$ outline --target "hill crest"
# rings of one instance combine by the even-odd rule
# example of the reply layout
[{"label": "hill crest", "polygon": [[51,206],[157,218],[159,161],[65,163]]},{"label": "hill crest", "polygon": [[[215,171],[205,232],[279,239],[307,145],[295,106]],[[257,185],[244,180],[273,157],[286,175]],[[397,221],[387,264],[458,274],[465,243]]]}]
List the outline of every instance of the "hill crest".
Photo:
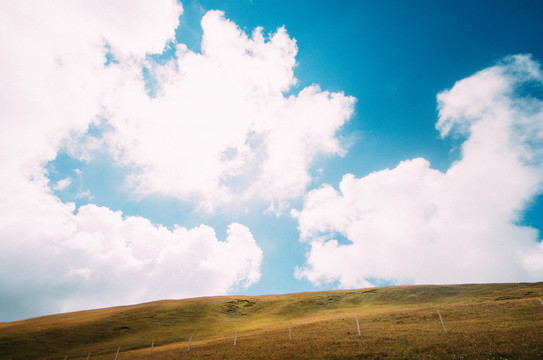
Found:
[{"label": "hill crest", "polygon": [[[442,351],[477,357],[488,353],[493,345],[508,357],[543,354],[543,346],[539,335],[543,330],[543,283],[396,286],[360,289],[259,296],[224,296],[171,300],[163,300],[139,304],[46,316],[0,324],[0,359],[51,359],[55,358],[86,359],[90,352],[92,359],[113,359],[119,349],[118,359],[137,359],[149,356],[153,345],[153,359],[171,359],[186,356],[212,358],[361,358],[390,356],[439,357]],[[445,335],[436,310],[440,310],[449,331]],[[355,320],[360,323],[361,335],[359,339]]]}]

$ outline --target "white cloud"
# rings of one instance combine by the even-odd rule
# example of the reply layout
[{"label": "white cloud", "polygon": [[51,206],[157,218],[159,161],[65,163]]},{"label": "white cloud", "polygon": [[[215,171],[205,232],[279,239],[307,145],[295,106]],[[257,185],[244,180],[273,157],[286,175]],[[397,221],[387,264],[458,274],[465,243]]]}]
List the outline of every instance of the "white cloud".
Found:
[{"label": "white cloud", "polygon": [[78,191],[75,196],[75,199],[87,199],[91,201],[93,200],[93,197],[90,191],[91,190],[80,190],[82,191]]},{"label": "white cloud", "polygon": [[151,99],[145,91],[144,80],[139,71],[134,71],[132,77],[124,77],[122,89],[111,96],[108,115],[113,129],[107,139],[120,163],[135,168],[129,182],[140,195],[157,193],[186,200],[196,200],[205,210],[212,210],[222,204],[235,204],[253,199],[281,202],[301,196],[310,182],[309,168],[316,157],[324,155],[340,155],[344,152],[335,134],[352,115],[354,99],[339,93],[330,93],[313,86],[304,89],[296,95],[284,95],[296,82],[293,72],[297,50],[295,40],[291,39],[282,27],[265,40],[260,28],[255,29],[250,38],[219,11],[209,11],[202,20],[203,35],[201,55],[191,52],[183,44],[177,45],[177,59],[164,65],[150,64],[156,83],[156,95]]},{"label": "white cloud", "polygon": [[[172,230],[153,224],[141,217],[123,217],[121,213],[93,205],[81,206],[75,215],[73,205],[60,203],[53,195],[46,195],[34,186],[27,186],[26,190],[35,190],[31,195],[39,195],[40,207],[28,197],[26,204],[18,204],[16,210],[22,212],[1,221],[2,240],[0,296],[6,299],[12,298],[13,304],[1,307],[0,316],[5,320],[15,317],[109,306],[168,298],[178,298],[196,296],[225,294],[239,287],[246,287],[259,281],[262,253],[248,228],[236,223],[229,225],[226,241],[219,241],[213,229],[204,225],[191,229],[176,227]],[[14,294],[14,289],[25,289],[23,294]],[[30,305],[26,299],[40,299]]]},{"label": "white cloud", "polygon": [[58,181],[53,187],[53,190],[60,191],[61,191],[67,188],[71,185],[72,179],[69,177],[63,179]]},{"label": "white cloud", "polygon": [[[159,226],[152,225],[148,220],[140,217],[123,218],[121,212],[113,212],[109,209],[92,205],[88,205],[80,208],[74,219],[76,231],[63,241],[61,247],[69,259],[68,269],[75,267],[80,268],[79,273],[72,271],[72,279],[67,280],[82,281],[76,294],[67,297],[63,302],[64,310],[81,307],[112,305],[120,303],[144,301],[158,299],[224,294],[240,286],[246,287],[260,280],[261,252],[248,228],[242,225],[234,223],[229,226],[226,241],[219,241],[213,229],[204,225],[191,229],[176,227],[172,230]],[[100,294],[94,294],[96,284],[108,290]]]},{"label": "white cloud", "polygon": [[437,283],[535,281],[543,277],[543,251],[537,230],[519,224],[524,209],[543,189],[543,100],[529,96],[529,87],[541,87],[543,78],[539,65],[528,56],[516,55],[505,59],[500,63],[456,83],[453,88],[438,95],[439,118],[436,126],[444,137],[453,132],[466,136],[461,158],[444,173],[430,168],[429,162],[423,159],[402,161],[395,169],[378,171],[360,179],[345,174],[338,191],[328,185],[308,193],[302,210],[292,212],[299,222],[301,240],[310,244],[306,267],[297,268],[296,275],[315,283],[338,281],[341,287],[369,286],[375,278],[400,283]]},{"label": "white cloud", "polygon": [[[204,225],[191,229],[177,227],[172,230],[152,224],[142,217],[123,218],[121,213],[93,205],[86,205],[76,210],[73,203],[63,204],[53,193],[43,165],[55,158],[60,148],[65,147],[77,157],[87,159],[90,155],[81,147],[97,148],[97,140],[84,137],[90,125],[98,123],[108,111],[106,98],[120,91],[128,91],[121,82],[140,71],[148,52],[160,52],[173,37],[182,8],[175,0],[115,2],[101,1],[0,2],[0,45],[4,50],[0,62],[2,89],[0,93],[0,176],[0,319],[6,320],[54,312],[163,298],[225,293],[239,286],[248,286],[259,280],[262,254],[248,228],[235,223],[230,225],[226,241],[219,241],[211,228]],[[68,177],[54,186],[59,190],[71,184]],[[106,64],[108,50],[117,62]],[[160,116],[160,112],[149,116],[148,122]],[[79,139],[88,143],[78,146]]]},{"label": "white cloud", "polygon": [[54,158],[60,142],[70,134],[83,133],[102,111],[101,98],[105,93],[104,85],[111,81],[115,69],[104,66],[107,43],[115,57],[136,59],[143,58],[146,52],[161,50],[169,39],[173,37],[182,8],[175,0],[127,2],[89,1],[76,2],[59,0],[50,2],[1,2],[0,7],[0,46],[4,49],[0,64],[3,90],[0,94],[1,120],[3,130],[0,134],[0,162],[5,166],[13,166],[15,171],[24,171],[28,177],[35,172],[41,173],[40,165]]}]

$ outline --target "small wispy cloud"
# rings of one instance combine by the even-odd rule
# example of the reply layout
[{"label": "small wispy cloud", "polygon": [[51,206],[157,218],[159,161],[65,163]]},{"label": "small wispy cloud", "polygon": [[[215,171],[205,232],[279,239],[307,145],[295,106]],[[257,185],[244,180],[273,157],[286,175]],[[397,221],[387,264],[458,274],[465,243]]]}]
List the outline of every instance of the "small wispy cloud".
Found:
[{"label": "small wispy cloud", "polygon": [[69,177],[66,178],[61,180],[60,180],[53,186],[53,190],[57,191],[61,191],[67,188],[71,185],[72,181],[73,180]]},{"label": "small wispy cloud", "polygon": [[75,196],[76,199],[86,199],[90,201],[94,200],[93,199],[93,197],[90,191],[91,190],[85,190],[83,191],[79,191]]}]

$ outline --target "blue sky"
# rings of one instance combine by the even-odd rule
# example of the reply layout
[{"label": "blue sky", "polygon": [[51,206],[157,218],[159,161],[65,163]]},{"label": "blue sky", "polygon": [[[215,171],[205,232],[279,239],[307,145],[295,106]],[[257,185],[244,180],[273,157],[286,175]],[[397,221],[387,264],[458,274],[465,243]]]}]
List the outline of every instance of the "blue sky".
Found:
[{"label": "blue sky", "polygon": [[543,275],[543,249],[540,232],[543,228],[543,84],[542,5],[535,1],[510,2],[504,1],[344,1],[186,1],[160,0],[132,6],[127,3],[62,4],[1,5],[4,90],[0,97],[2,174],[0,241],[4,250],[0,258],[0,322],[45,314],[171,298],[233,294],[257,295],[399,284],[540,281]]}]

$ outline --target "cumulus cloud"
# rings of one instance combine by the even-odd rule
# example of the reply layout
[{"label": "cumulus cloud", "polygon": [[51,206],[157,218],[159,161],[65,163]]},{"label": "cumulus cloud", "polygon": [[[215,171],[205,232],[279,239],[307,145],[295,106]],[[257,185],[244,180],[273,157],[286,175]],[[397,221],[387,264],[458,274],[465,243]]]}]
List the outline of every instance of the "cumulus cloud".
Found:
[{"label": "cumulus cloud", "polygon": [[403,161],[396,168],[378,171],[361,178],[346,174],[336,190],[330,184],[309,192],[301,210],[292,212],[299,222],[300,239],[310,244],[306,266],[296,269],[296,275],[314,283],[338,282],[341,287],[369,286],[383,280],[395,283],[438,283],[532,281],[540,280],[543,275],[543,249],[537,230],[520,224],[523,212],[534,198],[543,190],[543,100],[534,95],[543,85],[543,76],[539,64],[526,54],[506,58],[501,62],[456,83],[451,89],[437,95],[439,116],[436,126],[442,136],[464,136],[461,158],[445,172],[432,169],[429,162],[421,158]]},{"label": "cumulus cloud", "polygon": [[145,79],[138,70],[123,79],[121,90],[109,97],[108,114],[112,130],[106,137],[118,162],[133,169],[129,181],[139,195],[157,194],[198,201],[202,209],[211,211],[221,205],[257,199],[272,202],[279,202],[302,196],[311,179],[307,171],[317,156],[341,155],[345,152],[335,134],[353,113],[354,98],[342,94],[323,91],[316,85],[302,89],[298,94],[284,95],[296,82],[293,72],[297,47],[283,27],[266,38],[259,27],[249,37],[219,11],[210,11],[202,19],[203,38],[201,55],[190,51],[182,44],[177,45],[177,58],[163,65],[149,64],[156,92],[151,98],[145,90]]},{"label": "cumulus cloud", "polygon": [[[90,153],[83,148],[96,148],[103,139],[91,139],[86,135],[90,125],[101,123],[112,110],[107,98],[121,91],[130,91],[122,86],[141,72],[149,53],[160,53],[173,38],[183,7],[175,0],[145,1],[57,1],[49,2],[0,2],[0,45],[4,50],[0,62],[2,89],[0,93],[0,241],[0,317],[1,321],[47,313],[163,298],[225,293],[235,288],[249,286],[259,280],[262,254],[249,229],[239,224],[231,224],[225,241],[219,241],[212,228],[204,225],[191,229],[178,226],[172,229],[152,224],[142,217],[127,217],[103,207],[88,205],[76,209],[74,203],[61,203],[52,190],[62,190],[70,185],[69,177],[51,185],[44,165],[55,159],[61,147],[79,158],[88,160]],[[163,115],[159,108],[145,120],[151,122]],[[92,199],[92,193],[80,194]]]},{"label": "cumulus cloud", "polygon": [[[235,223],[229,225],[225,241],[219,241],[213,229],[205,225],[190,229],[177,226],[172,230],[151,224],[148,220],[140,217],[131,217],[123,218],[121,213],[93,205],[88,205],[80,208],[73,219],[75,231],[62,241],[61,247],[68,257],[64,262],[64,268],[80,270],[81,274],[69,270],[67,276],[73,275],[71,280],[86,280],[74,296],[63,300],[63,306],[68,309],[83,304],[88,306],[111,305],[121,302],[139,302],[152,299],[175,298],[206,295],[225,294],[237,287],[247,287],[260,279],[260,267],[262,259],[262,253],[248,228],[242,225]],[[106,299],[93,295],[96,283],[105,290]]]},{"label": "cumulus cloud", "polygon": [[13,166],[15,171],[25,171],[28,177],[34,172],[41,172],[41,165],[45,162],[54,159],[59,145],[70,134],[83,133],[102,111],[101,99],[106,92],[107,86],[118,70],[104,66],[108,52],[117,58],[143,59],[147,52],[160,51],[173,36],[182,8],[175,0],[162,0],[158,2],[140,1],[136,4],[120,0],[113,5],[107,1],[85,1],[77,2],[57,0],[52,2],[27,2],[23,3],[5,2],[0,3],[0,44],[4,50],[0,62],[3,90],[0,94],[1,119],[3,130],[0,134],[0,162],[5,166]]},{"label": "cumulus cloud", "polygon": [[[21,213],[13,215],[11,219],[1,219],[2,241],[0,294],[4,302],[0,308],[0,317],[4,320],[39,314],[109,306],[168,298],[178,298],[195,296],[225,294],[235,289],[248,286],[259,281],[262,252],[247,227],[234,223],[228,227],[226,241],[219,241],[213,229],[204,225],[191,229],[178,226],[172,229],[150,223],[147,219],[140,217],[123,217],[121,212],[114,212],[106,208],[93,205],[82,206],[74,213],[74,204],[63,204],[56,198],[33,185],[25,188],[40,198],[30,200],[25,204],[16,204],[15,209]],[[33,226],[27,225],[30,220]]]}]

